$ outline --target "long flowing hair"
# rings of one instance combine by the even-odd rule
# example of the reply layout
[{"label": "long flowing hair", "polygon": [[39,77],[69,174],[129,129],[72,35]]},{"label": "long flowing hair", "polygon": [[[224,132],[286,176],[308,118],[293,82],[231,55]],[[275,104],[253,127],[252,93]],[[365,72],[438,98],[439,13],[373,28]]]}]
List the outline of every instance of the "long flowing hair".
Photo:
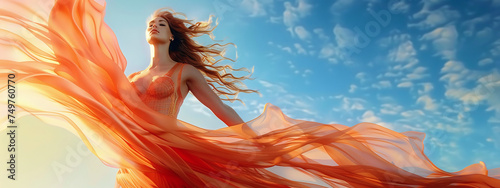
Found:
[{"label": "long flowing hair", "polygon": [[[218,22],[212,27],[212,14],[207,21],[192,22],[194,21],[186,19],[186,15],[182,13],[176,12],[169,8],[160,8],[151,15],[148,21],[158,17],[164,18],[168,23],[174,39],[170,44],[169,51],[169,55],[174,61],[189,64],[201,71],[210,86],[218,96],[223,95],[227,98],[220,99],[233,102],[236,100],[245,103],[236,97],[240,92],[249,93],[255,92],[261,94],[256,90],[247,89],[241,88],[247,86],[240,81],[247,79],[254,80],[250,77],[253,72],[253,67],[251,72],[245,68],[234,69],[231,65],[216,65],[223,60],[229,60],[235,63],[235,60],[225,56],[226,46],[230,45],[237,46],[232,43],[221,44],[217,43],[204,46],[197,43],[193,38],[204,35],[208,35],[215,42],[213,31],[217,26]],[[245,71],[250,73],[249,75],[238,77],[232,74],[233,71]],[[216,87],[214,83],[221,85],[220,87]],[[177,17],[179,15],[183,16],[184,19]],[[229,98],[229,96],[234,96],[234,98]]]}]

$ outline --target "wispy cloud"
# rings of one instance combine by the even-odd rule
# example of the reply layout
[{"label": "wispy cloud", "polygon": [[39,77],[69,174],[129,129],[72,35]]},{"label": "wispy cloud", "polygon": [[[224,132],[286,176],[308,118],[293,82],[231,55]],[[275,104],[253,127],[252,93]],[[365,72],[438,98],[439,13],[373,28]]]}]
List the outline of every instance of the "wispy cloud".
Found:
[{"label": "wispy cloud", "polygon": [[412,23],[408,24],[408,27],[416,27],[420,29],[432,29],[446,24],[457,20],[460,16],[459,12],[450,8],[450,6],[446,5],[434,10],[433,11],[431,5],[435,2],[428,1],[424,1],[424,5],[422,9],[418,12],[413,15],[414,20],[421,20],[416,23]]},{"label": "wispy cloud", "polygon": [[405,88],[409,88],[413,87],[413,83],[409,81],[407,81],[405,82],[400,83],[396,86],[398,87]]},{"label": "wispy cloud", "polygon": [[277,84],[275,84],[262,80],[258,80],[258,83],[262,85],[263,87],[267,89],[266,91],[270,93],[273,93],[286,94],[287,92],[283,87]]},{"label": "wispy cloud", "polygon": [[435,100],[428,95],[422,95],[424,96],[420,96],[417,100],[417,104],[418,104],[422,103],[424,105],[424,109],[427,110],[432,111],[437,109],[437,103],[436,105]]},{"label": "wispy cloud", "polygon": [[419,85],[423,86],[422,87],[422,89],[419,89],[418,92],[419,95],[426,94],[433,90],[434,88],[433,84],[429,82],[424,82],[426,83],[420,83]]},{"label": "wispy cloud", "polygon": [[385,114],[391,115],[395,115],[402,111],[403,109],[404,108],[400,105],[388,103],[385,103],[381,105],[380,113]]},{"label": "wispy cloud", "polygon": [[329,40],[329,37],[327,36],[322,28],[315,28],[314,30],[313,28],[313,33],[315,33],[318,37],[318,38],[322,40],[327,41]]},{"label": "wispy cloud", "polygon": [[354,93],[358,87],[356,85],[352,84],[350,86],[349,93]]},{"label": "wispy cloud", "polygon": [[294,28],[296,29],[294,30],[298,37],[302,40],[309,40],[311,37],[310,33],[302,26],[298,26]]},{"label": "wispy cloud", "polygon": [[427,68],[420,66],[413,69],[413,71],[411,73],[407,74],[405,78],[402,80],[418,80],[426,77],[430,75],[426,74]]},{"label": "wispy cloud", "polygon": [[485,15],[481,16],[478,16],[462,22],[461,25],[462,26],[465,28],[463,32],[465,36],[473,36],[476,32],[477,25],[480,24],[484,23],[490,20],[491,19],[489,15]]},{"label": "wispy cloud", "polygon": [[335,39],[338,47],[341,48],[354,48],[355,46],[355,33],[349,29],[341,26],[342,25],[336,24],[333,30],[334,36],[335,34]]},{"label": "wispy cloud", "polygon": [[411,110],[407,111],[401,112],[401,116],[405,117],[406,118],[418,118],[425,115],[425,113],[423,111],[419,110]]},{"label": "wispy cloud", "polygon": [[383,80],[372,84],[373,89],[374,88],[381,89],[388,88],[392,87],[392,85],[390,81],[386,80]]},{"label": "wispy cloud", "polygon": [[433,44],[434,48],[437,52],[436,51],[436,55],[440,55],[443,59],[450,60],[451,60],[455,59],[458,34],[456,29],[454,25],[450,25],[446,26],[437,28],[432,31],[428,33],[424,34],[420,40],[429,41]]},{"label": "wispy cloud", "polygon": [[416,53],[416,51],[413,46],[413,44],[409,39],[404,41],[395,49],[393,49],[389,52],[388,59],[394,62],[408,62],[410,59],[415,57]]},{"label": "wispy cloud", "polygon": [[407,13],[410,9],[410,4],[407,3],[403,0],[399,1],[396,1],[392,3],[389,5],[389,9],[391,12],[400,13]]},{"label": "wispy cloud", "polygon": [[358,98],[355,98],[343,97],[342,102],[342,110],[346,111],[344,112],[349,112],[353,110],[364,110],[365,108],[363,104],[366,104],[367,102],[366,100]]},{"label": "wispy cloud", "polygon": [[330,8],[331,13],[337,15],[342,13],[348,10],[355,2],[355,0],[338,0],[334,2]]},{"label": "wispy cloud", "polygon": [[365,111],[360,119],[360,121],[364,122],[368,122],[377,124],[385,127],[390,129],[394,129],[390,123],[384,122],[383,122],[381,118],[376,115],[373,111],[369,110],[367,111]]},{"label": "wispy cloud", "polygon": [[480,60],[478,63],[479,66],[484,66],[490,64],[494,63],[492,62],[494,61],[490,58],[487,58]]},{"label": "wispy cloud", "polygon": [[366,81],[367,74],[364,72],[358,72],[357,74],[356,72],[355,78],[357,79],[362,83]]},{"label": "wispy cloud", "polygon": [[500,117],[500,100],[498,100],[498,96],[500,96],[500,74],[498,69],[494,69],[485,74],[475,70],[471,70],[465,67],[462,62],[452,61],[448,61],[441,70],[444,75],[439,79],[446,82],[446,88],[445,96],[451,99],[459,100],[465,105],[477,105],[482,102],[486,103],[488,106],[487,111],[495,111],[495,116],[490,118],[490,122]]},{"label": "wispy cloud", "polygon": [[297,51],[298,55],[299,54],[307,55],[307,51],[298,43],[295,43],[294,46]]},{"label": "wispy cloud", "polygon": [[290,2],[288,1],[284,3],[285,9],[283,13],[283,21],[285,25],[291,33],[292,35],[294,34],[293,27],[299,22],[300,18],[302,18],[310,14],[311,8],[312,10],[312,5],[310,4],[305,0],[297,0],[295,4],[297,5],[295,6]]},{"label": "wispy cloud", "polygon": [[262,2],[257,0],[243,0],[241,3],[242,6],[244,10],[246,10],[249,14],[250,17],[262,16],[267,15],[267,10],[266,12],[265,6],[272,3],[272,1],[266,1]]}]

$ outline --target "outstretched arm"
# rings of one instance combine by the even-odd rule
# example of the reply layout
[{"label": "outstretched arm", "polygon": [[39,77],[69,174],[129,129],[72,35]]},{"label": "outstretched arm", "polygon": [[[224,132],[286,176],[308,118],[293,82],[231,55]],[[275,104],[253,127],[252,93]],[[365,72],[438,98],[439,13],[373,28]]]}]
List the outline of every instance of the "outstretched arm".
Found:
[{"label": "outstretched arm", "polygon": [[234,109],[227,105],[223,103],[221,99],[217,95],[210,87],[204,77],[199,70],[194,67],[190,65],[186,65],[183,74],[187,75],[186,82],[188,88],[198,100],[208,108],[222,121],[228,126],[236,125],[244,122]]}]

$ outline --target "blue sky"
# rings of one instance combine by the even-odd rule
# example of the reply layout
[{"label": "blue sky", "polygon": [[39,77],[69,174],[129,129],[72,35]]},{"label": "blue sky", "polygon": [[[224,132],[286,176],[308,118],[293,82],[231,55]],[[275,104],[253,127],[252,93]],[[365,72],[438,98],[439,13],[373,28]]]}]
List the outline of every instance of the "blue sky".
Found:
[{"label": "blue sky", "polygon": [[[241,67],[254,68],[254,79],[244,82],[249,88],[258,90],[263,94],[239,94],[245,104],[228,102],[246,122],[261,114],[265,103],[275,104],[289,117],[325,123],[338,123],[351,126],[361,122],[373,122],[397,131],[420,131],[426,133],[425,152],[438,167],[448,171],[456,171],[479,161],[485,162],[488,168],[500,168],[500,62],[500,21],[500,0],[454,1],[439,0],[419,1],[342,0],[332,1],[292,0],[183,0],[138,2],[110,0],[107,4],[105,20],[115,32],[123,52],[128,60],[126,75],[146,68],[149,62],[149,47],[145,40],[146,19],[156,8],[171,7],[176,11],[185,13],[189,19],[207,20],[210,14],[219,19],[219,26],[214,32],[216,39],[235,43],[238,48],[228,48],[228,56],[234,58],[237,50],[238,58],[236,63],[225,62],[237,68]],[[186,99],[179,115],[180,119],[201,127],[213,129],[226,126],[190,94]],[[205,45],[210,43],[206,36],[198,40]]]}]

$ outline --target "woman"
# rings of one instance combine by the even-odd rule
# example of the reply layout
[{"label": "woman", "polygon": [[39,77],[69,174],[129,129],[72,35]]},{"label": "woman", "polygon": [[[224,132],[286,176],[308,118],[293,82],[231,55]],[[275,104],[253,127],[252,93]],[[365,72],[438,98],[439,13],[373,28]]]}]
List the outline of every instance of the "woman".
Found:
[{"label": "woman", "polygon": [[[208,33],[210,32],[210,22],[198,25],[194,25],[189,28],[185,26],[190,21],[175,18],[172,13],[160,9],[153,14],[155,17],[149,21],[146,36],[147,40],[150,45],[152,59],[149,66],[146,70],[129,75],[139,94],[143,94],[147,92],[151,84],[155,84],[157,80],[160,82],[164,80],[175,80],[175,88],[179,90],[177,99],[164,98],[160,103],[162,105],[154,106],[159,103],[149,95],[142,95],[144,100],[151,107],[165,108],[164,102],[169,103],[174,100],[177,104],[172,104],[178,108],[166,109],[154,109],[168,115],[176,116],[182,101],[190,90],[196,98],[207,107],[228,126],[243,123],[243,121],[233,109],[222,102],[218,95],[212,91],[200,70],[207,75],[225,84],[229,88],[234,88],[238,91],[250,92],[254,90],[241,90],[233,83],[226,81],[222,76],[227,76],[238,79],[231,74],[220,75],[218,71],[226,69],[225,67],[210,65],[206,65],[202,59],[211,63],[208,56],[212,54],[217,56],[221,54],[222,52],[212,48],[202,46],[195,43],[188,35],[194,35]],[[224,94],[234,94],[220,91],[215,88],[215,90]],[[170,74],[164,79],[157,79],[167,74]],[[215,71],[207,68],[215,68]]]},{"label": "woman", "polygon": [[[351,127],[292,119],[282,114],[279,108],[267,103],[263,113],[251,121],[243,122],[233,110],[222,103],[217,94],[234,95],[243,90],[231,84],[240,78],[224,76],[206,67],[219,70],[211,57],[221,53],[210,46],[196,46],[190,38],[203,34],[210,34],[212,28],[204,22],[192,23],[175,17],[169,12],[157,11],[153,16],[146,32],[147,39],[151,46],[152,61],[147,69],[130,75],[128,79],[123,74],[126,64],[112,31],[103,21],[104,7],[92,0],[69,0],[55,2],[48,16],[38,15],[27,7],[14,3],[6,5],[10,9],[0,11],[2,20],[25,29],[37,38],[29,41],[9,30],[1,30],[3,41],[26,56],[4,56],[0,62],[1,69],[14,68],[17,82],[35,88],[32,95],[39,94],[35,100],[24,99],[17,102],[17,107],[48,122],[55,120],[67,122],[58,125],[79,135],[93,153],[106,165],[120,169],[116,178],[118,187],[325,187],[443,187],[450,186],[500,187],[500,169],[486,169],[484,163],[474,164],[459,172],[446,172],[436,167],[423,153],[423,133],[413,131],[398,133],[375,124],[363,123]],[[190,91],[230,127],[214,130],[207,130],[175,119],[183,98]],[[236,92],[231,93],[209,87],[216,82]],[[27,15],[40,17],[43,21],[37,24],[26,19]],[[89,135],[99,135],[98,140]],[[47,46],[36,46],[36,42]]]}]

